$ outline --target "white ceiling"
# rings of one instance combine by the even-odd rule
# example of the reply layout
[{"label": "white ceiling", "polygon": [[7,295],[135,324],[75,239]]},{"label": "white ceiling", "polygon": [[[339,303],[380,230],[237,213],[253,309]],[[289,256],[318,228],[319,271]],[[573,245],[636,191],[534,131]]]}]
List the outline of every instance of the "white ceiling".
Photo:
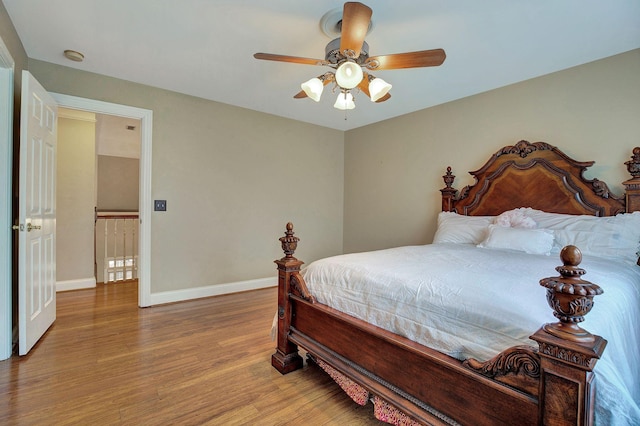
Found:
[{"label": "white ceiling", "polygon": [[[30,58],[115,77],[341,130],[351,129],[627,51],[640,47],[640,0],[363,0],[373,11],[373,29],[367,37],[370,56],[438,48],[444,48],[448,57],[441,67],[378,71],[373,74],[393,84],[392,99],[375,105],[362,94],[355,94],[357,108],[346,113],[332,108],[335,96],[326,88],[320,103],[291,97],[300,90],[300,83],[327,70],[323,67],[255,60],[252,54],[262,52],[324,59],[324,47],[331,40],[321,31],[320,20],[324,14],[343,5],[343,1],[245,0],[2,0]],[[84,63],[73,62],[63,57],[64,49],[78,50],[85,55]]]}]

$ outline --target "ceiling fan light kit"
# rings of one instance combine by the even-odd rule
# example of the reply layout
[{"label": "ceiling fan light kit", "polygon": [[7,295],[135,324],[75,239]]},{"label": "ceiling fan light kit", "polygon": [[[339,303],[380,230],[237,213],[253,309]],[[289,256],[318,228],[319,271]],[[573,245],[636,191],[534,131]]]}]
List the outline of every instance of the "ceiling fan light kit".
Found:
[{"label": "ceiling fan light kit", "polygon": [[322,81],[317,77],[315,77],[301,84],[301,88],[308,97],[317,102],[319,102],[324,86]]},{"label": "ceiling fan light kit", "polygon": [[374,76],[369,75],[369,86],[370,98],[372,102],[376,102],[388,93],[393,86],[380,78],[372,77]]},{"label": "ceiling fan light kit", "polygon": [[350,92],[346,91],[341,91],[338,96],[334,104],[334,108],[341,110],[347,110],[354,109],[355,107],[353,96]]},{"label": "ceiling fan light kit", "polygon": [[[370,97],[372,102],[384,102],[392,96],[388,93],[393,86],[381,79],[364,72],[363,67],[367,70],[386,70],[438,66],[442,64],[446,57],[444,50],[437,49],[369,57],[369,47],[364,39],[371,27],[372,10],[367,6],[358,2],[346,2],[340,20],[336,21],[337,17],[336,12],[327,13],[321,20],[321,26],[326,34],[329,27],[334,31],[340,30],[340,37],[329,42],[325,47],[325,60],[264,53],[255,53],[254,58],[259,59],[310,65],[328,66],[335,70],[313,78],[301,84],[302,91],[293,96],[297,99],[308,97],[319,103],[324,86],[331,82],[335,83],[334,90],[340,91],[334,107],[341,110],[354,109],[355,105],[351,91],[357,88],[361,92]],[[337,21],[337,25],[329,22]]]},{"label": "ceiling fan light kit", "polygon": [[336,82],[340,88],[349,90],[355,88],[362,81],[363,75],[363,71],[361,66],[350,60],[345,60],[340,64],[335,73]]}]

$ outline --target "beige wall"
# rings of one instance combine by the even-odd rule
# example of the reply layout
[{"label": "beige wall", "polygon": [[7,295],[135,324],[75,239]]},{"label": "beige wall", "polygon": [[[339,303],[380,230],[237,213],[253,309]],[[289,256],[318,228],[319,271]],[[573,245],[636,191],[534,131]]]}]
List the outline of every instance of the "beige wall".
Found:
[{"label": "beige wall", "polygon": [[306,261],[342,252],[344,136],[342,132],[137,84],[39,61],[30,60],[29,71],[50,91],[153,110],[152,198],[167,200],[167,212],[153,212],[151,228],[151,293],[276,276],[273,260],[282,256],[277,238],[282,235],[286,221],[293,221],[302,240],[298,254]]},{"label": "beige wall", "polygon": [[128,158],[105,155],[97,155],[97,205],[98,211],[138,211],[139,203],[139,160],[134,158]]},{"label": "beige wall", "polygon": [[431,241],[435,230],[436,217],[441,205],[439,189],[444,186],[441,176],[449,164],[457,176],[455,187],[459,189],[474,182],[466,172],[479,169],[489,157],[501,147],[521,140],[544,141],[557,146],[576,160],[597,160],[585,175],[589,178],[597,177],[611,184],[611,189],[622,194],[621,182],[629,178],[623,163],[630,158],[633,147],[640,145],[640,49],[627,53],[495,90],[347,132],[345,139],[345,193],[344,250],[348,252],[368,250],[410,244],[423,244]]},{"label": "beige wall", "polygon": [[[353,251],[430,242],[434,233],[436,216],[440,206],[441,177],[447,164],[453,166],[459,188],[471,182],[465,172],[479,168],[492,152],[519,139],[542,140],[557,145],[578,160],[598,160],[587,177],[597,176],[615,184],[612,189],[622,191],[618,183],[627,178],[622,163],[628,159],[633,146],[639,145],[640,123],[640,51],[635,51],[350,131],[341,132],[34,60],[28,62],[31,73],[50,91],[154,110],[152,198],[168,200],[168,212],[152,214],[152,293],[275,275],[271,261],[280,255],[275,238],[282,233],[284,222],[292,219],[302,240],[297,255],[306,261],[343,251]],[[19,71],[26,65],[26,55],[4,9],[0,3],[0,34],[16,59],[16,87],[19,92]],[[289,195],[295,196],[294,201],[285,201]]]},{"label": "beige wall", "polygon": [[58,119],[58,149],[56,201],[56,277],[58,282],[73,280],[92,280],[94,276],[94,209],[96,197],[96,162],[95,139],[95,119],[92,113],[79,114],[74,111],[67,112],[61,109]]},{"label": "beige wall", "polygon": [[[28,57],[6,10],[4,5],[0,0],[0,36],[9,51],[10,52],[15,63],[14,84],[14,95],[18,101],[19,100],[21,87],[21,73],[23,69],[27,69],[28,61]],[[17,121],[16,113],[13,118]],[[15,104],[19,106],[19,102]]]}]

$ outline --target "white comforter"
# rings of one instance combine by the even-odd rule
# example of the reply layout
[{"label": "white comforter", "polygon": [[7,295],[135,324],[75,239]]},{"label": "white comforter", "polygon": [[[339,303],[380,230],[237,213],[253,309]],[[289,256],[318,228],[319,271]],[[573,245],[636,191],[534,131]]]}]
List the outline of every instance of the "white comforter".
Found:
[{"label": "white comforter", "polygon": [[[538,345],[528,338],[544,323],[557,321],[546,301],[545,289],[538,284],[541,278],[559,275],[554,268],[561,264],[558,256],[531,255],[518,252],[484,249],[465,244],[432,244],[337,256],[313,262],[303,272],[310,291],[322,303],[460,359],[472,357],[481,360],[487,360],[508,347],[523,344]],[[587,272],[583,278],[601,286],[605,293],[595,298],[595,306],[581,326],[591,332],[602,336],[609,341],[603,357],[596,365],[596,422],[601,425],[640,425],[640,268],[626,263],[585,256],[581,265]]]}]

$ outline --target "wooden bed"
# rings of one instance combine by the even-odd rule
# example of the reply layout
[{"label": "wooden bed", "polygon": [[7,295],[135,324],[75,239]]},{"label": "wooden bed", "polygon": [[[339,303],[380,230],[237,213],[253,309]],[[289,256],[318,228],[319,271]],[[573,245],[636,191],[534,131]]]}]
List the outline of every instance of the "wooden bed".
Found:
[{"label": "wooden bed", "polygon": [[[507,349],[493,359],[481,362],[472,359],[461,361],[345,314],[320,303],[309,292],[300,271],[303,262],[293,257],[298,240],[289,222],[284,237],[280,238],[285,256],[276,261],[279,279],[277,348],[272,357],[272,365],[283,374],[296,370],[304,364],[297,347],[304,348],[310,358],[329,372],[344,389],[352,388],[386,406],[388,421],[407,424],[451,424],[586,425],[592,423],[594,406],[593,368],[605,349],[607,341],[599,336],[584,340],[575,334],[549,333],[544,327],[532,332],[531,339],[538,343],[538,347],[520,346]],[[458,191],[453,187],[454,175],[449,167],[443,177],[446,185],[442,190],[442,210],[470,216],[495,215],[520,207],[530,207],[548,212],[605,216],[640,210],[640,148],[634,148],[632,159],[626,163],[632,178],[625,182],[625,197],[614,196],[603,181],[586,179],[582,174],[593,162],[576,162],[555,147],[545,143],[520,141],[493,154],[483,167],[472,173],[477,182]],[[563,256],[564,268],[558,269],[562,275],[550,282],[579,282],[579,254],[567,248]],[[576,326],[568,320],[557,324],[559,328]],[[546,277],[530,277],[533,283]],[[379,353],[385,353],[385,362],[380,361]]]}]

